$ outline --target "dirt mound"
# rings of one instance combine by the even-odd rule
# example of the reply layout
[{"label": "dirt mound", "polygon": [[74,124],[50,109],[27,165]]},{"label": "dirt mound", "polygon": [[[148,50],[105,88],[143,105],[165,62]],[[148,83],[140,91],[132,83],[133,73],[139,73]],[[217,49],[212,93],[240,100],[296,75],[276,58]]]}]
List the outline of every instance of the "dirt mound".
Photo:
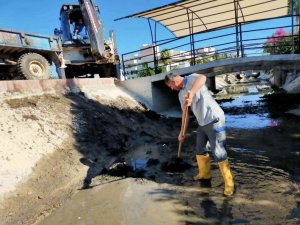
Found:
[{"label": "dirt mound", "polygon": [[0,151],[1,169],[1,178],[0,195],[5,197],[5,204],[1,204],[0,217],[3,224],[32,224],[42,215],[46,215],[61,204],[78,189],[88,188],[94,178],[129,151],[137,140],[150,140],[164,136],[168,133],[166,129],[158,129],[160,121],[159,116],[155,120],[148,118],[149,111],[128,96],[121,94],[117,95],[112,93],[104,95],[97,93],[86,98],[83,92],[75,94],[71,92],[66,94],[54,93],[37,96],[26,97],[17,94],[1,101],[1,136],[3,147]]}]

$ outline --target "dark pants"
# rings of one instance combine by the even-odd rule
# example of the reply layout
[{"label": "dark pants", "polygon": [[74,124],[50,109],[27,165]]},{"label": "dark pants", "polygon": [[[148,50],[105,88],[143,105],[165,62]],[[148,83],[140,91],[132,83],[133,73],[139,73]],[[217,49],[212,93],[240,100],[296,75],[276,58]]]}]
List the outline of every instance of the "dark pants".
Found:
[{"label": "dark pants", "polygon": [[224,145],[226,138],[225,123],[225,119],[221,117],[218,121],[214,122],[211,123],[204,126],[198,126],[197,133],[197,154],[201,155],[206,154],[207,150],[206,146],[208,141],[210,145],[210,149],[212,153],[214,158],[217,162],[221,162],[227,159],[227,153],[225,149]]}]

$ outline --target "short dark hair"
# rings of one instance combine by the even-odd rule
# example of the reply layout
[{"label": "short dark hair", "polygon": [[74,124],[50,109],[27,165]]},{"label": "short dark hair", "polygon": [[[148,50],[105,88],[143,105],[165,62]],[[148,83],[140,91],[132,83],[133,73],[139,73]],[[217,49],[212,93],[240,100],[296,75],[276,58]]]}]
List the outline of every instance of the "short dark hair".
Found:
[{"label": "short dark hair", "polygon": [[164,80],[167,85],[170,81],[173,81],[175,77],[179,76],[179,75],[172,73],[170,73],[166,75]]}]

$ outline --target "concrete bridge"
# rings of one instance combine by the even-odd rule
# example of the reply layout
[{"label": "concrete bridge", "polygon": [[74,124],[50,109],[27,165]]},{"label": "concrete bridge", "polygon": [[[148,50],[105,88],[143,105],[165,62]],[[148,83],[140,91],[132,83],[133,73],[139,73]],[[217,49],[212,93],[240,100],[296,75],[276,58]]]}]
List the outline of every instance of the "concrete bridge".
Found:
[{"label": "concrete bridge", "polygon": [[[251,70],[266,70],[273,69],[281,71],[287,71],[300,70],[300,54],[288,54],[284,55],[273,55],[252,57],[236,58],[215,61],[203,64],[200,64],[172,71],[182,76],[193,73],[198,73],[205,74],[214,84],[214,76],[227,73]],[[164,83],[164,78],[167,73],[162,73],[156,75],[128,80],[120,82],[120,84],[138,97],[141,102],[145,104],[149,108],[160,113],[176,107],[179,109],[179,102],[177,96],[177,92],[170,90]],[[275,77],[275,83],[280,86],[281,77]]]}]

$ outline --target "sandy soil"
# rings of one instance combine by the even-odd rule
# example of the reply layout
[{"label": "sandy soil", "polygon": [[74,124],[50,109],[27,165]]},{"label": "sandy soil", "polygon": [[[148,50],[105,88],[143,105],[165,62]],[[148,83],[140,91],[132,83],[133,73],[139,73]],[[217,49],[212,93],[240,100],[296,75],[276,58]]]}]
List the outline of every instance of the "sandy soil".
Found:
[{"label": "sandy soil", "polygon": [[[227,129],[229,158],[237,189],[233,198],[223,197],[223,182],[216,163],[212,161],[212,170],[213,178],[210,184],[191,181],[191,177],[197,172],[194,156],[195,127],[193,122],[189,128],[188,137],[183,147],[183,164],[173,167],[168,162],[175,161],[178,146],[177,135],[180,128],[180,120],[163,118],[146,109],[124,93],[112,94],[111,90],[88,93],[65,94],[53,93],[41,96],[34,96],[26,98],[22,96],[12,96],[1,101],[1,139],[6,140],[5,151],[2,147],[0,153],[9,151],[11,156],[7,159],[0,156],[0,162],[10,166],[14,171],[1,166],[1,188],[0,196],[4,197],[0,206],[0,220],[2,225],[21,224],[59,224],[63,225],[74,224],[100,224],[104,225],[125,224],[175,224],[300,224],[299,160],[300,122],[298,118],[281,115],[279,125],[258,130],[244,129]],[[25,155],[32,156],[28,160]]]}]

